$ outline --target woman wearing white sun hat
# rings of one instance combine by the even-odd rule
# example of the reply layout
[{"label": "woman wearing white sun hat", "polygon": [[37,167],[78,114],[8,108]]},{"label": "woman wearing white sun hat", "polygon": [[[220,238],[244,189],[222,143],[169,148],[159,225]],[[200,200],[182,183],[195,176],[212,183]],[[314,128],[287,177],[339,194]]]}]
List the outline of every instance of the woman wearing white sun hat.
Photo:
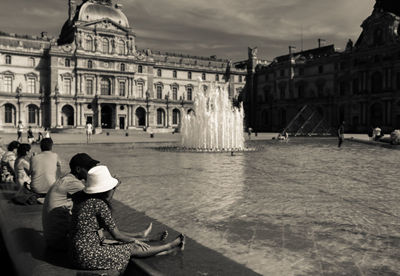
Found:
[{"label": "woman wearing white sun hat", "polygon": [[[181,234],[173,241],[166,244],[155,246],[151,246],[141,241],[118,230],[112,215],[110,202],[119,183],[118,179],[112,177],[106,166],[97,166],[89,170],[86,185],[84,190],[73,195],[74,206],[72,213],[72,227],[71,236],[73,261],[80,269],[91,269],[95,270],[104,269],[115,269],[122,271],[125,269],[131,257],[147,257],[162,254],[166,254],[178,250],[183,250],[185,242],[185,237]],[[103,243],[102,237],[98,235],[98,231],[102,228],[106,229],[118,243],[110,244]]]}]

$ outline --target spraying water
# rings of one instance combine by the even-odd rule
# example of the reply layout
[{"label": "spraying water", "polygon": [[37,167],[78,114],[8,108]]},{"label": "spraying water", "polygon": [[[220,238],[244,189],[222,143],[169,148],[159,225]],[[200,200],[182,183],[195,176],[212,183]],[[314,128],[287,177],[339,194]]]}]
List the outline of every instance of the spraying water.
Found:
[{"label": "spraying water", "polygon": [[228,94],[227,83],[223,87],[217,86],[213,82],[210,87],[206,92],[197,94],[194,101],[194,112],[184,115],[182,119],[182,146],[187,149],[203,151],[239,151],[244,150],[244,136],[243,121],[244,117],[242,104],[239,108],[233,106]]}]

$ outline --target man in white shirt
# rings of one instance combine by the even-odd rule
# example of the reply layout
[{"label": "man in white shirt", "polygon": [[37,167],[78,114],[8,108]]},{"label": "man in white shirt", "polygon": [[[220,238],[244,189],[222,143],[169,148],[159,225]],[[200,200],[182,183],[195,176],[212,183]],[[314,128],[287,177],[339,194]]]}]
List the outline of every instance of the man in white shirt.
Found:
[{"label": "man in white shirt", "polygon": [[92,124],[89,121],[86,126],[87,144],[88,143],[90,142],[92,138],[93,128]]}]

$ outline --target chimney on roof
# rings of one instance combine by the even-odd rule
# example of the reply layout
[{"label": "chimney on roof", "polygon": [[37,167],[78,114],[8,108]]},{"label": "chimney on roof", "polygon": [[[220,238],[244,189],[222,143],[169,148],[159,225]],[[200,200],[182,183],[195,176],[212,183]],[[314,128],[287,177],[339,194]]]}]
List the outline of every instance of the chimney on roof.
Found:
[{"label": "chimney on roof", "polygon": [[41,38],[43,39],[47,39],[47,32],[41,32]]},{"label": "chimney on roof", "polygon": [[69,0],[69,20],[72,21],[75,15],[76,9],[76,4],[75,0]]}]

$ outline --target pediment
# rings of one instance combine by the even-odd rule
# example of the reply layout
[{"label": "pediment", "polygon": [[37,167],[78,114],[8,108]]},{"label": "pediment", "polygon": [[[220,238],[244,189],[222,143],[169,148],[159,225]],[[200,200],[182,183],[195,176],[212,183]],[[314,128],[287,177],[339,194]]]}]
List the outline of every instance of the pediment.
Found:
[{"label": "pediment", "polygon": [[79,27],[91,28],[96,30],[111,31],[129,32],[129,29],[125,27],[110,19],[105,19],[103,20],[98,20],[90,22],[85,22],[79,25]]}]

